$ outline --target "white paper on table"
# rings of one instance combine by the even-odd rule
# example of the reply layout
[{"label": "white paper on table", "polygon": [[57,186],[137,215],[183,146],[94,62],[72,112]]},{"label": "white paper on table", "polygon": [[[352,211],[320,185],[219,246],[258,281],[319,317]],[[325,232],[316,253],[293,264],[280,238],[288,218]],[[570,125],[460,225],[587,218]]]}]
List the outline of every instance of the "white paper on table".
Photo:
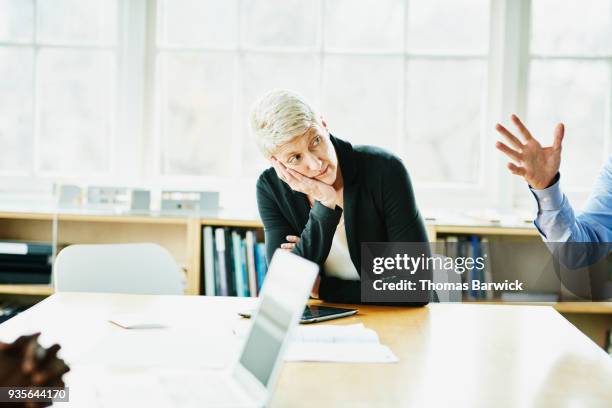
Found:
[{"label": "white paper on table", "polygon": [[379,343],[379,339],[377,334],[374,330],[366,328],[362,323],[349,325],[325,325],[299,326],[293,331],[291,340],[295,342],[314,342],[318,343],[322,342],[335,343]]},{"label": "white paper on table", "polygon": [[376,343],[323,343],[301,342],[293,342],[289,344],[285,357],[285,361],[301,361],[324,362],[357,363],[394,363],[400,361],[387,346]]},{"label": "white paper on table", "polygon": [[111,317],[108,321],[114,324],[125,329],[162,329],[168,327],[153,316],[149,316],[138,314],[118,314]]},{"label": "white paper on table", "polygon": [[[378,335],[374,330],[366,328],[363,323],[348,325],[304,325],[296,327],[292,333],[285,357],[285,361],[339,362],[352,363],[390,363],[400,361],[388,347],[380,344]],[[245,338],[248,331],[248,326],[243,325],[236,328],[234,332],[238,337]]]},{"label": "white paper on table", "polygon": [[[295,328],[291,335],[291,341],[302,342],[315,342],[344,343],[378,343],[379,339],[377,334],[374,330],[366,328],[362,323],[347,325],[302,325]],[[234,333],[240,338],[246,338],[249,327],[248,325],[240,325],[234,329]]]}]

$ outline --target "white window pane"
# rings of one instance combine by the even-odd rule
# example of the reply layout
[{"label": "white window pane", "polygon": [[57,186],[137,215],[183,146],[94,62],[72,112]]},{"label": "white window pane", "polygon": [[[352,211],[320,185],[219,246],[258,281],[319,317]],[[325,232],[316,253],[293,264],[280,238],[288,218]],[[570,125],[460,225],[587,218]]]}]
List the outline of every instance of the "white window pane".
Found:
[{"label": "white window pane", "polygon": [[325,61],[322,116],[326,119],[332,134],[355,144],[375,145],[397,152],[397,141],[401,116],[400,103],[402,84],[402,59],[398,57],[341,57],[327,57]]},{"label": "white window pane", "polygon": [[33,18],[34,12],[32,0],[0,0],[0,41],[13,42],[29,42],[33,41]]},{"label": "white window pane", "polygon": [[317,1],[289,0],[256,0],[244,2],[245,7],[243,11],[244,20],[243,43],[248,46],[265,46],[280,47],[284,46],[299,47],[314,47],[317,43],[320,13]]},{"label": "white window pane", "polygon": [[532,0],[531,52],[536,53],[574,53],[579,54],[608,53],[612,52],[612,0]]},{"label": "white window pane", "polygon": [[437,182],[474,183],[478,181],[480,156],[480,129],[485,80],[485,62],[478,60],[411,60],[408,64],[406,98],[406,128],[405,151],[406,163],[416,181],[421,182]]},{"label": "white window pane", "polygon": [[554,126],[561,121],[566,124],[566,132],[563,144],[562,164],[563,184],[568,187],[588,189],[592,184],[602,164],[605,155],[604,146],[606,112],[610,107],[605,100],[610,88],[610,72],[606,62],[549,61],[535,60],[531,64],[529,85],[528,116],[528,126],[534,135],[546,146],[552,143]]},{"label": "white window pane", "polygon": [[201,46],[226,47],[237,46],[237,23],[238,17],[237,0],[159,0],[160,41],[161,45],[186,46]]},{"label": "white window pane", "polygon": [[402,46],[404,11],[404,0],[325,0],[325,47],[332,48],[370,49],[383,50],[400,50]]},{"label": "white window pane", "polygon": [[486,53],[488,45],[489,0],[409,0],[408,5],[407,45],[410,51],[438,51],[442,50],[453,51],[479,52]]},{"label": "white window pane", "polygon": [[227,53],[217,53],[167,52],[161,54],[161,107],[162,173],[168,175],[194,175],[227,177],[232,171],[230,156],[231,151],[233,98],[234,92],[234,55]]},{"label": "white window pane", "polygon": [[80,44],[113,45],[116,41],[118,22],[117,0],[37,0],[37,22],[38,26],[37,37],[38,42],[58,44]]},{"label": "white window pane", "polygon": [[0,48],[0,168],[0,172],[25,172],[29,170],[31,165],[32,139],[32,96],[33,54],[32,50],[24,49]]},{"label": "white window pane", "polygon": [[114,74],[114,53],[104,51],[80,51],[44,50],[39,53],[38,64],[39,91],[38,96],[39,133],[38,140],[39,169],[44,172],[64,172],[99,173],[109,171],[109,145],[111,136],[113,99],[115,83]]},{"label": "white window pane", "polygon": [[268,91],[280,88],[289,89],[299,93],[311,103],[315,105],[318,85],[317,74],[318,58],[311,56],[287,55],[283,56],[269,55],[247,54],[243,60],[243,112],[239,121],[243,127],[242,133],[243,137],[242,156],[243,175],[247,177],[257,176],[264,169],[269,167],[269,163],[263,158],[254,141],[248,126],[248,120],[251,107],[255,101]]}]

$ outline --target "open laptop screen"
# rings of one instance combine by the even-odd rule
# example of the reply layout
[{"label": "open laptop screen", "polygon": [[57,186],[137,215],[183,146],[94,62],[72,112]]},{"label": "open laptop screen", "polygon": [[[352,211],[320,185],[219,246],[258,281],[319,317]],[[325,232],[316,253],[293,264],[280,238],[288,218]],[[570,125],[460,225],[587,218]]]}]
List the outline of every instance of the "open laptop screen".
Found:
[{"label": "open laptop screen", "polygon": [[246,368],[266,387],[277,359],[285,336],[290,326],[292,318],[292,313],[279,305],[273,299],[263,298],[261,306],[257,317],[253,322],[253,326],[251,330],[250,335],[247,339],[240,361],[242,365]]},{"label": "open laptop screen", "polygon": [[241,365],[253,374],[264,386],[269,387],[271,377],[277,364],[282,359],[278,357],[292,324],[296,324],[303,310],[318,270],[317,265],[295,255],[277,251],[271,262],[262,291],[260,295],[261,301],[252,321],[252,326],[246,341],[239,361]]}]

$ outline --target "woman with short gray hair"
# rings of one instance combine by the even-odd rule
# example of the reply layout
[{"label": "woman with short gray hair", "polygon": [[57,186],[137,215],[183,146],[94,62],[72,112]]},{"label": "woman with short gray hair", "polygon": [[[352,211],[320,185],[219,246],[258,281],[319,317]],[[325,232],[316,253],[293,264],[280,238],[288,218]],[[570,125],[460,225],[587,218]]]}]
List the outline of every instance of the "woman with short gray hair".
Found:
[{"label": "woman with short gray hair", "polygon": [[320,265],[322,272],[311,294],[327,301],[346,303],[360,303],[361,242],[427,242],[427,235],[423,221],[417,207],[411,183],[406,169],[399,158],[383,149],[371,146],[355,146],[332,135],[323,117],[301,96],[289,90],[275,90],[266,94],[253,105],[250,116],[250,126],[259,148],[272,166],[261,174],[257,182],[257,199],[259,212],[264,225],[268,261],[276,249],[281,248],[295,253]]}]

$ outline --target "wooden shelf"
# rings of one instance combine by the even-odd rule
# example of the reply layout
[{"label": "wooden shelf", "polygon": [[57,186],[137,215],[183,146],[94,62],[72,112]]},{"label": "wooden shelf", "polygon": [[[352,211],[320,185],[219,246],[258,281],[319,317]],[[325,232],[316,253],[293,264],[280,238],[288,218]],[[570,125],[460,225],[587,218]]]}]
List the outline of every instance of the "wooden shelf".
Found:
[{"label": "wooden shelf", "polygon": [[183,217],[155,216],[131,215],[98,215],[66,214],[62,214],[57,217],[59,221],[103,222],[116,223],[131,223],[154,224],[186,225],[189,221],[189,218]]},{"label": "wooden shelf", "polygon": [[226,219],[222,219],[204,218],[200,220],[201,225],[220,226],[234,227],[249,228],[263,228],[263,224],[257,220],[246,220]]},{"label": "wooden shelf", "polygon": [[468,226],[446,225],[432,225],[437,234],[464,234],[487,235],[524,236],[539,236],[537,229],[525,227],[513,227],[491,226]]},{"label": "wooden shelf", "polygon": [[553,306],[558,312],[563,313],[573,313],[596,314],[612,314],[612,302],[559,302],[553,305]]},{"label": "wooden shelf", "polygon": [[499,300],[484,300],[480,301],[465,301],[461,303],[470,304],[493,305],[508,305],[551,306],[560,313],[600,314],[612,314],[612,302],[573,302],[569,301],[551,302],[506,302]]},{"label": "wooden shelf", "polygon": [[0,294],[32,295],[41,296],[48,296],[54,293],[53,287],[49,285],[41,284],[0,284]]},{"label": "wooden shelf", "polygon": [[53,215],[48,213],[31,213],[23,212],[25,213],[15,212],[0,212],[0,219],[8,219],[31,220],[40,220],[49,221],[53,219]]}]

